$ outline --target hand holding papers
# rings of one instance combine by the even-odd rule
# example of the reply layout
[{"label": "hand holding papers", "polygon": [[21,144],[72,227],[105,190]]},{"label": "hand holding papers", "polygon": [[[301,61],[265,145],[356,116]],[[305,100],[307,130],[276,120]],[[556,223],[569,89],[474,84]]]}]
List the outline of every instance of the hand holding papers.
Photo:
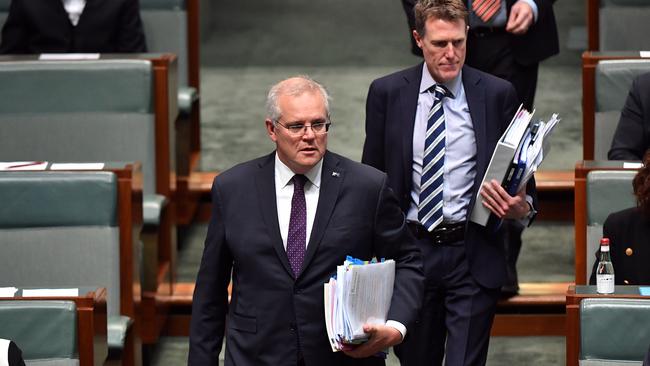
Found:
[{"label": "hand holding papers", "polygon": [[363,328],[364,324],[375,324],[384,325],[391,301],[395,275],[395,262],[391,260],[375,263],[369,263],[348,257],[343,265],[337,267],[337,275],[324,285],[324,298],[326,327],[333,352],[344,350],[346,345],[363,343],[369,339]]},{"label": "hand holding papers", "polygon": [[[514,196],[524,188],[547,154],[549,149],[548,143],[550,135],[559,121],[558,115],[554,114],[548,122],[539,121],[531,123],[533,112],[529,112],[520,107],[507,129],[497,144],[488,167],[482,181],[482,185],[493,180],[499,182],[509,195]],[[476,198],[470,220],[483,226],[487,226],[491,211],[483,205],[480,191]]]}]

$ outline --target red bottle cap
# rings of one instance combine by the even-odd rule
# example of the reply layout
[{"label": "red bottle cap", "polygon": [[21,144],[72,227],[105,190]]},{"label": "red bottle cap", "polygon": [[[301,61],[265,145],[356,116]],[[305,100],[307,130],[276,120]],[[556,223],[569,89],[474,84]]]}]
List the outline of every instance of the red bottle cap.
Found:
[{"label": "red bottle cap", "polygon": [[609,238],[601,238],[600,243],[601,247],[602,245],[606,245],[609,246],[610,242]]}]

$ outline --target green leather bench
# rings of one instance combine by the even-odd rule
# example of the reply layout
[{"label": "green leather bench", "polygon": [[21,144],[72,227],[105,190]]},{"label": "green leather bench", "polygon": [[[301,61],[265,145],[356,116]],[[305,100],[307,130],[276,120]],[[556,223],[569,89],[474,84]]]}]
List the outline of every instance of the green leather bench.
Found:
[{"label": "green leather bench", "polygon": [[604,366],[641,365],[650,344],[650,299],[632,298],[588,298],[581,301],[580,306],[580,356],[579,365],[584,366]]},{"label": "green leather bench", "polygon": [[33,171],[29,172],[0,172],[0,271],[0,286],[28,287],[77,287],[81,286],[102,287],[107,288],[107,329],[109,352],[116,359],[125,354],[125,364],[133,364],[132,354],[135,347],[132,324],[136,317],[135,299],[140,297],[139,288],[138,252],[137,237],[134,233],[143,219],[131,215],[142,210],[132,209],[133,199],[119,186],[116,174],[109,172],[70,172]]}]

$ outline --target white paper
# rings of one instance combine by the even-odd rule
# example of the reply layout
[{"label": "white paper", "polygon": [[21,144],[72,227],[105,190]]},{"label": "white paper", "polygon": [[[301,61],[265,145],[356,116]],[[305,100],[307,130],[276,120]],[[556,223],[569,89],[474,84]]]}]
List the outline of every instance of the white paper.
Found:
[{"label": "white paper", "polygon": [[0,162],[0,171],[17,171],[38,170],[45,170],[47,166],[48,162],[44,161],[15,161],[13,162]]},{"label": "white paper", "polygon": [[650,58],[650,51],[640,51],[640,57],[643,58]]},{"label": "white paper", "polygon": [[626,169],[639,169],[643,167],[643,164],[640,162],[624,162],[623,164],[623,168]]},{"label": "white paper", "polygon": [[101,57],[99,53],[57,53],[49,54],[45,53],[39,55],[39,60],[45,61],[68,60],[97,60]]},{"label": "white paper", "polygon": [[23,297],[74,297],[79,296],[79,288],[63,288],[61,289],[25,289],[21,292]]},{"label": "white paper", "polygon": [[14,297],[15,293],[16,293],[17,289],[16,287],[0,287],[0,297]]},{"label": "white paper", "polygon": [[361,343],[367,340],[367,336],[363,331],[363,324],[385,324],[392,297],[395,277],[395,263],[392,259],[377,263],[352,264],[346,260],[343,265],[337,267],[336,278],[332,278],[328,283],[324,284],[324,305],[326,328],[331,347],[334,352],[340,351],[344,343]]},{"label": "white paper", "polygon": [[50,166],[50,170],[102,170],[106,164],[102,163],[54,163]]}]

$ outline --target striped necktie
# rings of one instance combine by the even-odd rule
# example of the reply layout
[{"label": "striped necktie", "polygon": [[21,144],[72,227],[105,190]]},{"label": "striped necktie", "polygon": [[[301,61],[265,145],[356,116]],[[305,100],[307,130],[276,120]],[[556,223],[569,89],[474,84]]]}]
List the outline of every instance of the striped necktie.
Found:
[{"label": "striped necktie", "polygon": [[430,232],[443,221],[442,207],[443,201],[443,178],[445,147],[445,129],[444,110],[442,104],[442,98],[447,97],[453,98],[452,94],[447,88],[440,84],[437,84],[429,90],[434,89],[434,102],[428,116],[427,128],[425,140],[423,166],[420,189],[418,212],[418,218],[421,224]]},{"label": "striped necktie", "polygon": [[483,22],[487,23],[499,12],[501,5],[501,0],[472,0],[472,10]]}]

